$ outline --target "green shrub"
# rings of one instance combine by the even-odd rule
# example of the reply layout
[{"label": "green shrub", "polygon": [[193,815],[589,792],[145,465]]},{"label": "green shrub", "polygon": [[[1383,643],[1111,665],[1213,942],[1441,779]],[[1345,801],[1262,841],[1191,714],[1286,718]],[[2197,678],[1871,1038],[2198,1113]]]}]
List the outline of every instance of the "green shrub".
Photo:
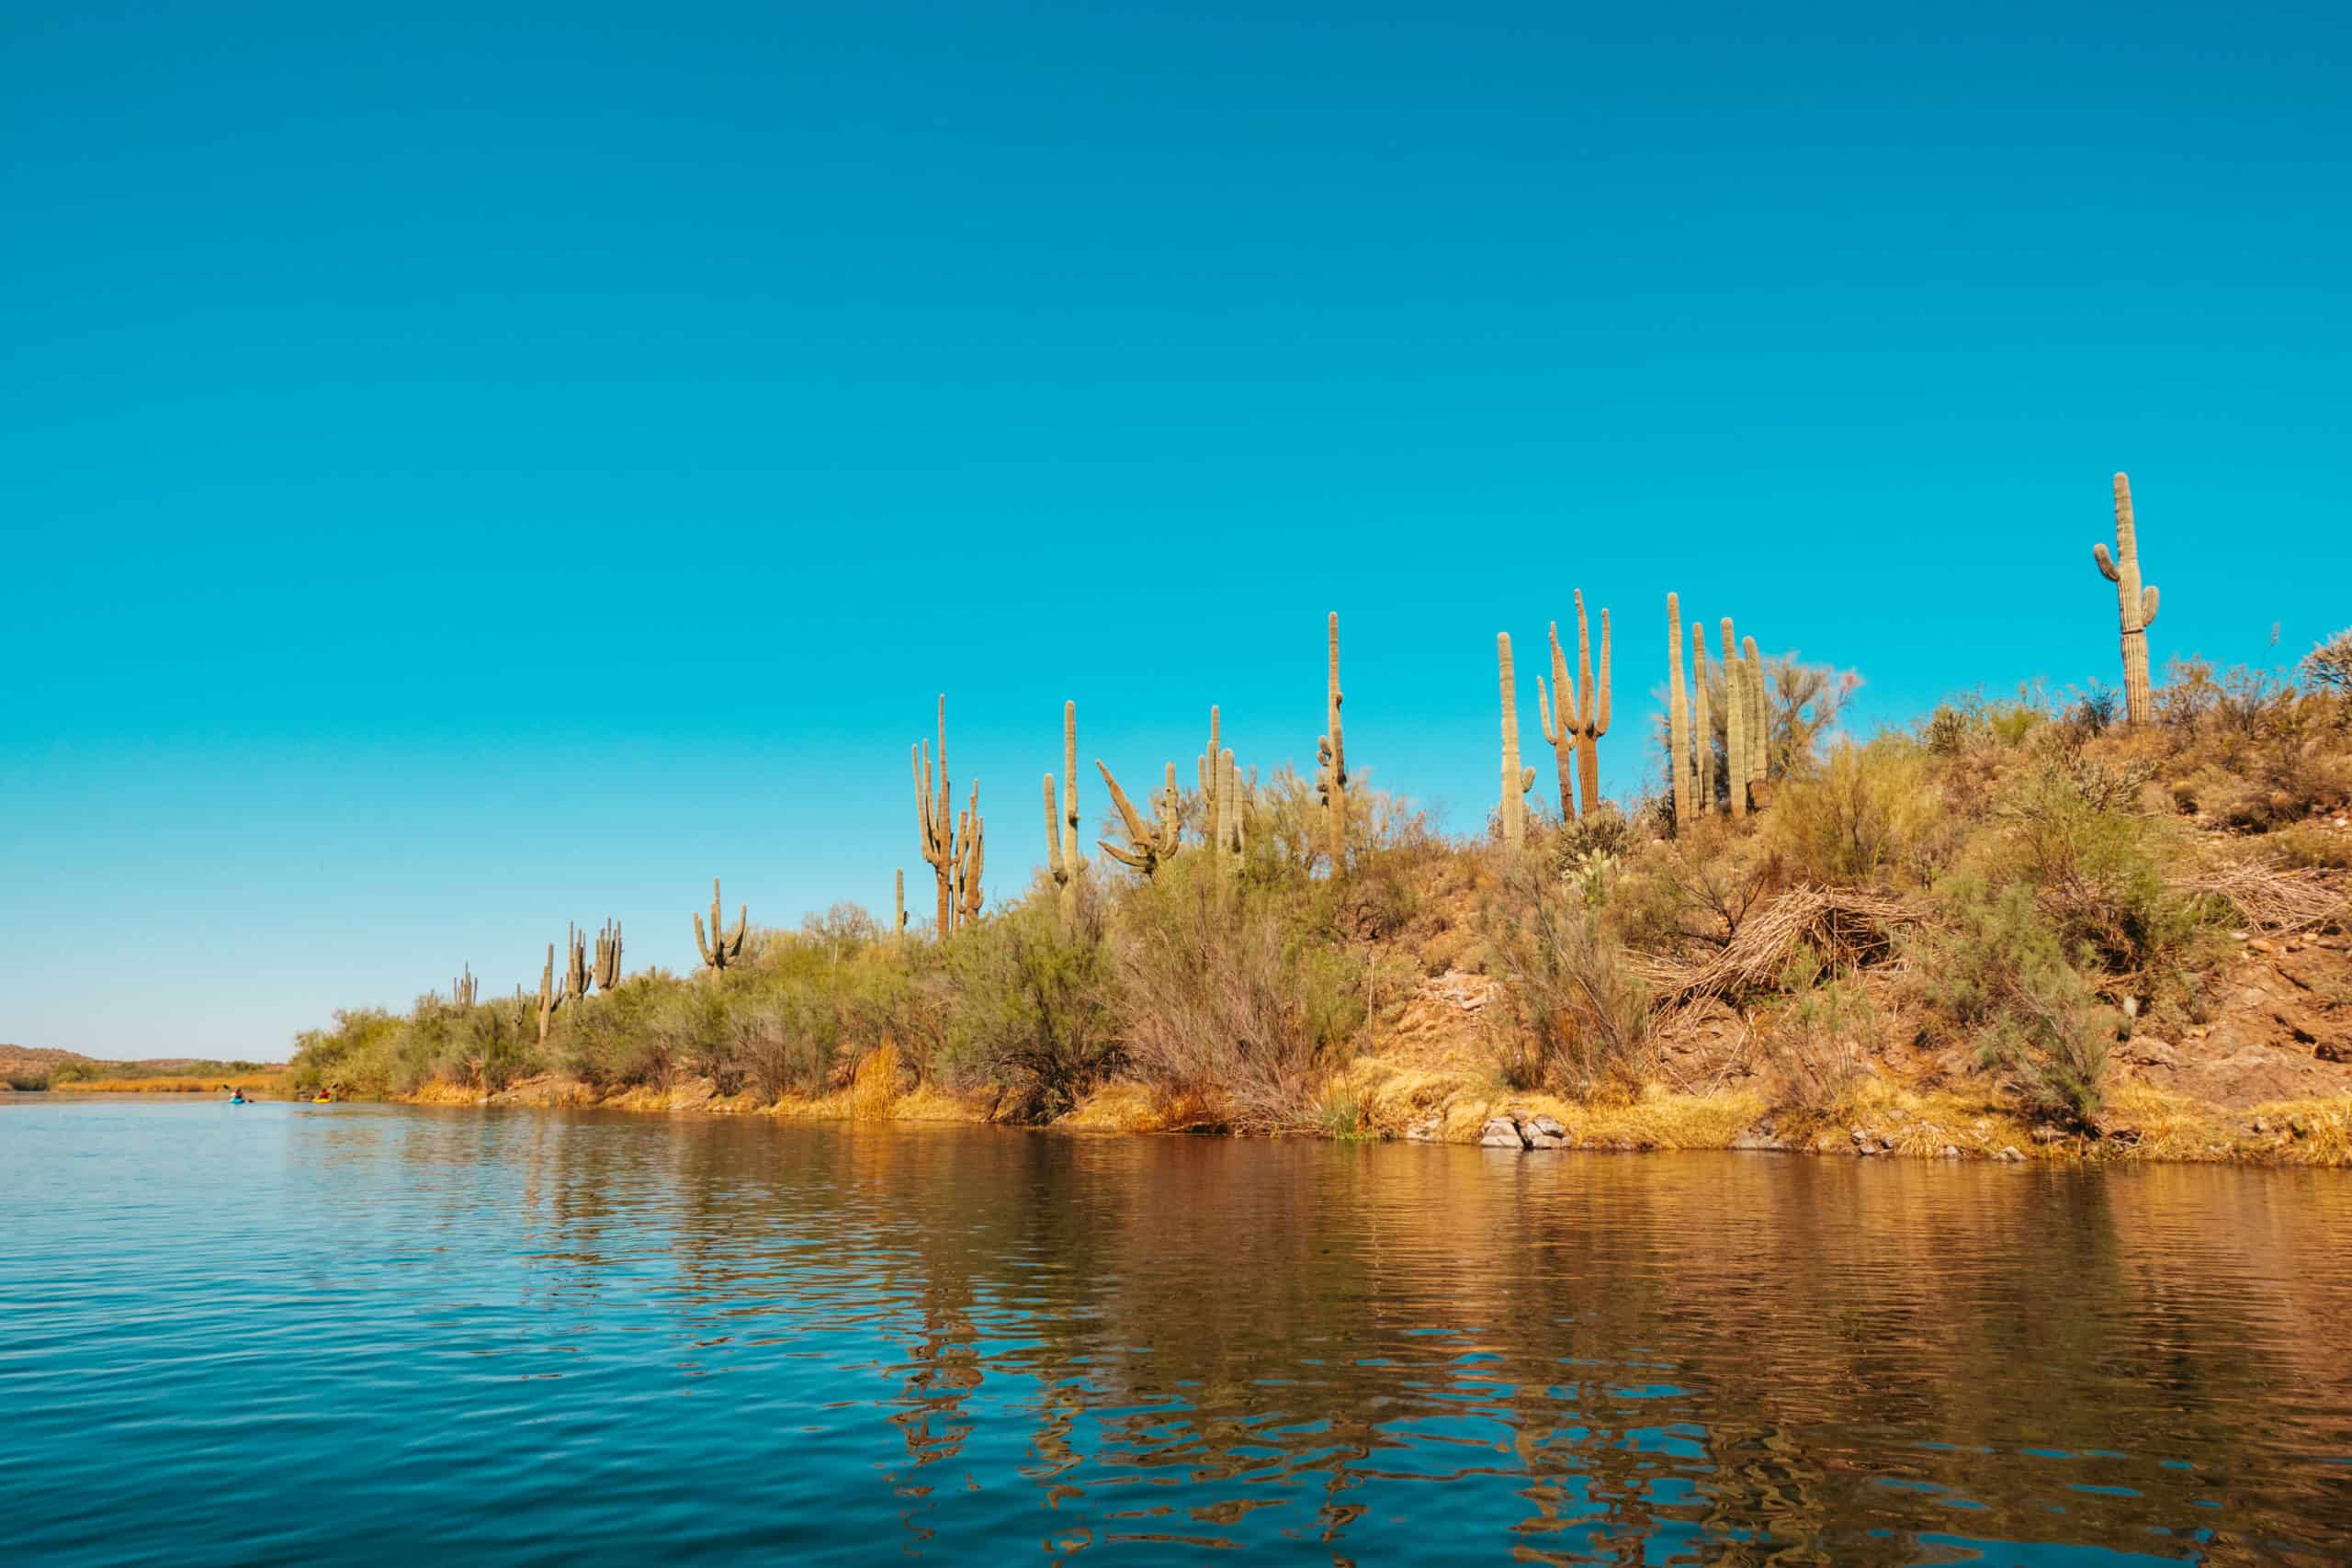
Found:
[{"label": "green shrub", "polygon": [[1833,973],[1810,944],[1801,944],[1780,976],[1778,987],[1787,999],[1767,1010],[1760,1022],[1759,1041],[1783,1083],[1782,1103],[1817,1112],[1831,1108],[1847,1088],[1865,1074],[1865,1063],[1885,1041],[1890,1023],[1853,976]]},{"label": "green shrub", "polygon": [[1103,906],[1091,878],[1084,878],[1074,920],[1064,921],[1054,897],[1042,890],[958,932],[946,946],[946,963],[953,983],[940,1068],[953,1087],[993,1089],[1007,1113],[1023,1120],[1048,1119],[1066,1111],[1120,1062],[1112,987],[1112,958],[1103,936]]},{"label": "green shrub", "polygon": [[1175,863],[1156,883],[1134,889],[1120,909],[1117,963],[1122,1027],[1129,1066],[1140,1077],[1167,1092],[1222,1104],[1235,1127],[1266,1132],[1305,1125],[1312,1120],[1315,1091],[1366,1015],[1361,968],[1335,943],[1311,901],[1297,900],[1285,886],[1236,878],[1221,886],[1205,856]]},{"label": "green shrub", "polygon": [[1624,968],[1623,953],[1578,887],[1552,877],[1533,857],[1522,857],[1507,868],[1499,889],[1482,908],[1482,924],[1498,963],[1501,1012],[1496,1037],[1499,1069],[1510,1086],[1582,1095],[1636,1088],[1650,1063],[1651,1024],[1645,994]]},{"label": "green shrub", "polygon": [[1845,740],[1834,747],[1815,777],[1795,780],[1781,791],[1767,819],[1775,841],[1803,877],[1826,886],[1861,886],[1905,871],[1924,876],[1932,874],[1943,823],[1939,793],[1930,781],[1928,755],[1919,744],[1903,736],[1885,735],[1861,746]]},{"label": "green shrub", "polygon": [[2030,1108],[2090,1125],[2101,1104],[2100,1077],[2121,1015],[2099,1003],[2091,985],[2068,959],[2059,933],[2025,885],[2010,885],[1995,892],[1970,879],[1944,889],[1948,921],[1941,931],[1924,941],[1913,970],[1928,1005],[1973,1044],[1984,1066],[2007,1077]]}]

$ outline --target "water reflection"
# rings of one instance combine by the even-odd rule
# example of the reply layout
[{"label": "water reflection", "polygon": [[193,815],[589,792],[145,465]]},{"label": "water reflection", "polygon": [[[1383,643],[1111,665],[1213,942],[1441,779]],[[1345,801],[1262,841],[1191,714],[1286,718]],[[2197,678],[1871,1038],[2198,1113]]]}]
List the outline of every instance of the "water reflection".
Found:
[{"label": "water reflection", "polygon": [[[760,1551],[1166,1559],[1231,1546],[1319,1561],[1928,1562],[2043,1562],[2337,1560],[2352,1546],[2352,1377],[2335,1346],[2352,1300],[2352,1182],[2340,1175],[2168,1168],[2096,1173],[1720,1156],[1531,1158],[1474,1150],[1066,1137],[1008,1133],[340,1107],[333,1117],[274,1111],[267,1180],[225,1157],[288,1245],[238,1272],[286,1309],[262,1324],[211,1306],[202,1278],[148,1353],[191,1337],[264,1337],[272,1356],[367,1360],[373,1436],[345,1459],[255,1452],[282,1438],[266,1421],[225,1437],[231,1469],[287,1465],[287,1488],[345,1485],[386,1541],[432,1510],[439,1539],[575,1560]],[[36,1290],[59,1343],[0,1371],[35,1393],[111,1353]],[[127,1396],[91,1446],[89,1474],[172,1461],[136,1423],[168,1419]],[[85,1233],[44,1236],[105,1301],[128,1264]],[[121,1158],[159,1134],[132,1119]],[[346,1380],[328,1378],[320,1399],[358,1400]]]}]

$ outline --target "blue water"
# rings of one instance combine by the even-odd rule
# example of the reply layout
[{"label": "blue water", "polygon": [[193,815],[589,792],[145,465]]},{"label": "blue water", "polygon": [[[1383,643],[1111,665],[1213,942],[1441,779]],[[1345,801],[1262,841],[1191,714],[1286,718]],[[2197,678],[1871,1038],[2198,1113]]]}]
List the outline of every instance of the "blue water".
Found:
[{"label": "blue water", "polygon": [[1471,1149],[1073,1137],[979,1129],[863,1129],[726,1119],[1,1096],[0,1558],[35,1563],[1026,1560],[1208,1562],[1219,1547],[1299,1562],[1810,1561],[2071,1564],[2344,1560],[2352,1549],[2352,1177],[2177,1168],[2097,1172],[1737,1156],[1534,1157]]}]

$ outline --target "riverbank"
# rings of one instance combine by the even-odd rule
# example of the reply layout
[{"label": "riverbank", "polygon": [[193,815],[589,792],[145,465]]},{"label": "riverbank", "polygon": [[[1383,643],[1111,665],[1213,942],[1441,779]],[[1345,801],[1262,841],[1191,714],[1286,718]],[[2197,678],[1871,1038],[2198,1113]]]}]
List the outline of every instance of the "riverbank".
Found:
[{"label": "riverbank", "polygon": [[[2066,1163],[2229,1163],[2352,1167],[2352,1095],[2265,1102],[2238,1111],[2198,1102],[2140,1081],[2115,1086],[2107,1120],[2097,1133],[2031,1119],[1983,1095],[1913,1091],[1873,1080],[1818,1111],[1777,1111],[1752,1088],[1684,1093],[1654,1084],[1636,1094],[1599,1102],[1462,1082],[1371,1060],[1351,1064],[1340,1079],[1357,1120],[1349,1131],[1301,1128],[1283,1134],[1482,1145],[1541,1156],[1555,1151],[1627,1153],[1725,1150],[1830,1156]],[[991,1096],[957,1096],[928,1084],[902,1087],[900,1065],[877,1052],[847,1089],[822,1096],[722,1094],[709,1078],[695,1077],[662,1089],[639,1085],[603,1092],[578,1078],[545,1074],[493,1092],[436,1079],[399,1099],[412,1104],[574,1109],[885,1123],[983,1123],[1005,1120]],[[1172,1102],[1136,1082],[1107,1083],[1046,1128],[1089,1135],[1214,1135],[1225,1131],[1196,1103]]]},{"label": "riverbank", "polygon": [[[1221,784],[1216,802],[1171,794],[1150,856],[1081,863],[926,932],[839,905],[789,931],[705,925],[698,972],[624,968],[616,930],[536,958],[540,987],[482,1002],[469,975],[407,1011],[354,1010],[301,1037],[288,1084],[349,1097],[433,1096],[813,1116],[994,1121],[1087,1131],[1183,1131],[1489,1144],[1497,1148],[1748,1148],[1989,1159],[2346,1161],[2352,1085],[2352,698],[2179,664],[2156,722],[2120,730],[2090,702],[1956,700],[1907,733],[1828,739],[1812,698],[1774,709],[1773,777],[1746,799],[1581,801],[1498,817],[1469,838],[1444,836],[1402,801],[1362,791],[1339,819],[1315,784],[1287,771]],[[1833,671],[1781,664],[1790,692],[1841,690]]]}]

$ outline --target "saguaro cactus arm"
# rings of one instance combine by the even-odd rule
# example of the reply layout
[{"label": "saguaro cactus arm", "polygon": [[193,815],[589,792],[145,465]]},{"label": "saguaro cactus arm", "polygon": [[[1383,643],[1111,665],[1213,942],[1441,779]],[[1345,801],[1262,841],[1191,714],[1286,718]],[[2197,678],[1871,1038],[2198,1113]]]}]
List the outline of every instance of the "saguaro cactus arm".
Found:
[{"label": "saguaro cactus arm", "polygon": [[1553,748],[1563,823],[1577,818],[1574,781],[1581,748],[1576,720],[1577,698],[1566,665],[1555,621],[1548,628],[1552,683],[1547,693],[1544,678],[1539,672],[1539,716],[1544,738]]},{"label": "saguaro cactus arm", "polygon": [[1154,875],[1159,866],[1177,853],[1181,843],[1180,804],[1175,786],[1175,763],[1166,763],[1164,787],[1155,801],[1156,820],[1148,826],[1100,758],[1096,762],[1130,843],[1125,849],[1106,840],[1098,840],[1098,845],[1106,854],[1149,877]]}]

